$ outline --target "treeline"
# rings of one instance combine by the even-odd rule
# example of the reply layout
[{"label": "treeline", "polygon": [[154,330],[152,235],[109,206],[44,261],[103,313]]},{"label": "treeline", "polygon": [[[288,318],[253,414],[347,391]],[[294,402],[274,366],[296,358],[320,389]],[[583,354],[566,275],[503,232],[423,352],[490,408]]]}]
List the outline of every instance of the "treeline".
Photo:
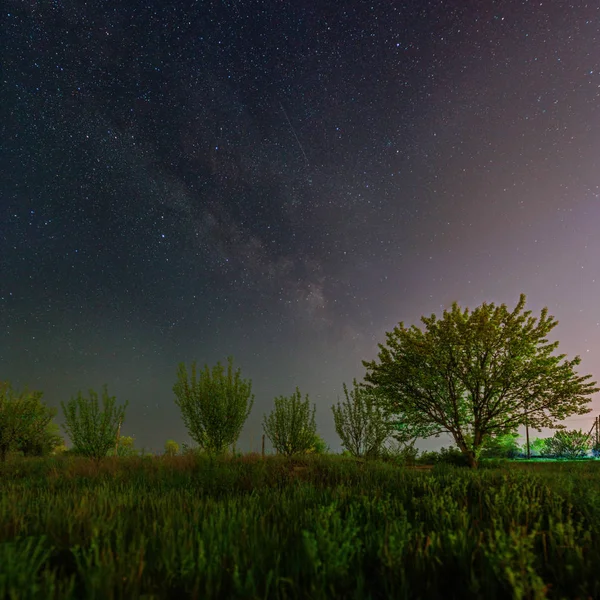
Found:
[{"label": "treeline", "polygon": [[[105,385],[100,406],[97,394],[91,389],[87,399],[80,393],[68,403],[61,403],[65,419],[64,428],[71,440],[72,448],[68,450],[59,427],[53,420],[58,411],[42,403],[43,392],[16,392],[8,382],[0,383],[0,448],[2,460],[11,452],[27,457],[66,454],[83,456],[98,460],[107,456],[127,457],[139,454],[133,436],[119,435],[128,403],[117,407],[115,397],[109,395]],[[179,379],[174,389],[188,432],[202,451],[222,453],[235,444],[252,405],[251,382],[239,380],[239,371],[232,377],[232,361],[230,357],[226,377],[219,362],[211,373],[207,368],[198,376],[194,364],[190,379],[184,365],[180,366]],[[355,380],[351,392],[344,384],[345,404],[332,407],[336,430],[342,441],[343,455],[366,458],[391,459],[407,464],[439,464],[468,465],[467,457],[456,447],[443,448],[439,451],[424,451],[420,454],[414,446],[416,439],[409,439],[400,433],[403,427],[377,410],[372,397]],[[323,454],[332,451],[316,430],[314,404],[311,416],[308,395],[303,402],[298,388],[292,396],[275,398],[275,408],[263,423],[263,430],[277,452],[286,455],[306,453]],[[549,438],[537,438],[530,443],[529,452],[532,457],[573,459],[586,457],[590,453],[596,457],[600,456],[600,445],[580,430],[560,430]],[[481,449],[480,458],[527,458],[528,447],[517,442],[519,435],[515,432],[487,437]],[[184,443],[180,446],[175,440],[167,440],[164,447],[164,455],[173,456],[196,451]],[[228,415],[234,415],[228,426],[226,420]],[[390,436],[399,443],[389,444]]]},{"label": "treeline", "polygon": [[[41,456],[65,452],[98,460],[110,455],[126,456],[135,454],[133,437],[119,435],[125,419],[128,402],[119,405],[104,385],[101,399],[92,389],[87,398],[80,392],[68,402],[60,402],[65,422],[63,427],[73,446],[68,451],[57,424],[52,421],[58,411],[44,404],[42,391],[16,391],[8,381],[0,385],[0,458],[4,461],[9,452],[18,452],[25,456]],[[234,372],[233,357],[229,357],[226,370],[220,362],[211,369],[206,365],[200,372],[194,362],[189,372],[184,364],[180,365],[173,391],[187,431],[200,450],[215,454],[222,454],[235,447],[254,402],[251,379],[242,379],[239,369]],[[372,394],[354,380],[351,391],[344,385],[345,402],[332,407],[337,432],[347,453],[356,457],[377,457],[384,453],[384,443],[393,436],[401,443],[414,442],[402,434],[397,422],[374,404]],[[297,387],[293,395],[275,397],[273,411],[263,419],[263,431],[277,453],[289,456],[304,453],[323,453],[330,450],[317,431],[315,419],[316,405],[311,408],[308,393],[304,398]],[[174,455],[180,452],[179,444],[169,439],[165,445],[165,454]]]},{"label": "treeline", "polygon": [[[337,433],[346,452],[356,457],[371,458],[380,457],[389,438],[396,439],[401,451],[410,456],[416,440],[449,433],[467,464],[475,469],[479,459],[513,441],[520,426],[561,430],[539,447],[549,456],[577,456],[589,449],[589,438],[581,432],[565,432],[561,421],[571,416],[588,414],[591,394],[600,391],[589,375],[579,376],[573,368],[581,362],[580,356],[562,362],[566,355],[552,355],[559,342],[548,343],[547,336],[558,323],[544,307],[538,320],[525,310],[525,295],[521,294],[517,307],[510,313],[505,305],[483,304],[471,312],[455,304],[438,319],[433,315],[421,319],[426,328],[398,326],[386,334],[386,344],[379,344],[378,360],[362,362],[367,371],[361,384],[354,379],[350,391],[344,383],[345,403],[331,406]],[[227,364],[198,369],[196,363],[179,365],[173,392],[187,431],[200,449],[215,455],[234,447],[253,406],[252,381],[243,378],[230,357]],[[89,398],[80,394],[61,404],[65,420],[64,428],[73,445],[72,452],[98,460],[113,452],[124,456],[132,450],[133,440],[119,437],[127,405],[118,406],[104,386],[101,407],[96,393],[90,389]],[[9,382],[0,385],[0,457],[3,461],[9,451],[17,450],[26,455],[43,454],[57,445],[57,430],[52,420],[56,413],[41,401],[42,392],[14,391]],[[296,389],[290,396],[275,397],[273,410],[263,418],[263,432],[278,453],[288,455],[325,450],[325,444],[317,432],[314,405]],[[174,453],[174,442],[169,441],[165,452]]]}]

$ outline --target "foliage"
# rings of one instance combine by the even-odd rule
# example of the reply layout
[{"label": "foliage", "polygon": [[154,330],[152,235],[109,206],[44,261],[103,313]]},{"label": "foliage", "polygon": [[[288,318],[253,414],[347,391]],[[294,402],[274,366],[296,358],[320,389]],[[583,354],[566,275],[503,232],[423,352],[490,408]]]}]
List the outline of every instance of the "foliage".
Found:
[{"label": "foliage", "polygon": [[64,441],[60,431],[59,425],[53,421],[47,422],[46,427],[42,429],[41,425],[46,419],[48,415],[54,415],[57,410],[44,407],[48,412],[46,416],[42,411],[37,422],[40,427],[34,430],[28,435],[24,436],[17,441],[16,446],[16,450],[22,452],[24,457],[33,456],[39,457],[51,455],[56,452],[56,449],[64,445]]},{"label": "foliage", "polygon": [[120,436],[117,453],[118,456],[133,456],[137,455],[139,451],[134,447],[135,441],[134,436]]},{"label": "foliage", "polygon": [[[135,440],[133,436],[118,436],[118,444],[116,454],[117,457],[127,457],[136,456],[140,454],[140,450],[134,448]],[[111,448],[107,454],[109,456],[115,456],[115,449]]]},{"label": "foliage", "polygon": [[463,467],[469,466],[469,460],[467,456],[456,447],[451,447],[447,448],[443,447],[440,450],[438,463],[446,464]]},{"label": "foliage", "polygon": [[444,464],[462,467],[469,466],[469,462],[465,454],[455,447],[447,448],[443,447],[438,451],[424,451],[416,460],[417,464],[430,465]]},{"label": "foliage", "polygon": [[517,441],[520,437],[518,433],[514,432],[512,433],[500,434],[488,436],[483,442],[481,456],[483,458],[515,458],[520,452],[520,447]]},{"label": "foliage", "polygon": [[64,428],[71,440],[74,454],[88,457],[98,461],[107,456],[108,452],[115,446],[120,425],[124,422],[127,400],[123,406],[116,406],[116,397],[108,395],[107,387],[105,384],[102,395],[102,410],[98,403],[98,394],[91,390],[89,392],[89,398],[85,398],[80,391],[76,397],[72,397],[68,403],[60,401],[65,417]]},{"label": "foliage", "polygon": [[311,454],[322,455],[331,452],[331,449],[324,439],[319,435],[315,433],[311,445],[307,451],[307,453]]},{"label": "foliage", "polygon": [[229,446],[235,444],[254,403],[254,396],[251,392],[251,380],[241,380],[240,369],[233,373],[233,358],[229,357],[226,375],[220,362],[210,371],[208,365],[197,375],[195,361],[192,365],[189,378],[185,364],[180,364],[177,375],[178,380],[172,389],[176,397],[175,401],[181,411],[183,419],[190,436],[201,448],[213,454],[223,454]]},{"label": "foliage", "polygon": [[313,406],[312,418],[310,414],[310,407],[308,394],[303,402],[300,391],[297,387],[295,393],[289,397],[281,396],[274,399],[275,407],[267,418],[266,414],[263,419],[263,428],[264,432],[278,453],[288,456],[299,453],[307,452],[315,443],[316,428],[315,417],[316,406]]},{"label": "foliage", "polygon": [[64,455],[68,450],[68,448],[64,440],[64,438],[61,438],[61,440],[60,444],[53,448],[51,455],[55,456],[60,455]]},{"label": "foliage", "polygon": [[376,405],[374,392],[359,385],[354,378],[352,391],[348,392],[347,386],[343,383],[343,390],[347,400],[342,404],[332,405],[332,409],[336,431],[342,442],[342,447],[349,451],[352,456],[373,458],[379,455],[383,444],[397,428],[396,422],[391,420],[381,407]]},{"label": "foliage", "polygon": [[539,449],[539,453],[540,457],[547,458],[554,457],[554,450],[550,443],[550,438],[543,438],[543,443],[541,443]]},{"label": "foliage", "polygon": [[392,441],[382,446],[377,457],[384,461],[389,461],[399,465],[415,465],[419,451],[414,445],[414,441],[410,443],[395,442]]},{"label": "foliage", "polygon": [[133,459],[126,464],[111,460],[94,469],[85,461],[52,459],[0,465],[0,597],[39,600],[75,600],[79,598],[232,598],[293,598],[447,598],[499,600],[507,598],[600,598],[600,505],[597,500],[600,477],[596,464],[528,465],[508,470],[435,469],[429,473],[414,472],[375,462],[341,461],[331,457],[305,457],[306,470],[300,473],[310,485],[296,485],[296,476],[288,476],[286,459],[245,459],[210,463],[207,459],[178,461],[178,468],[165,468],[164,461]]},{"label": "foliage", "polygon": [[416,459],[416,464],[421,465],[435,465],[439,460],[439,452],[431,450],[425,450],[420,453]]},{"label": "foliage", "polygon": [[176,441],[172,440],[168,440],[166,441],[164,451],[165,455],[170,456],[175,456],[180,453],[179,452],[180,450],[179,446]]},{"label": "foliage", "polygon": [[41,400],[43,395],[41,391],[30,391],[26,389],[19,393],[15,390],[9,382],[0,382],[0,460],[4,462],[9,451],[18,450],[32,454],[36,448],[44,449],[47,444],[52,444],[54,440],[48,432],[48,427],[56,413],[55,409],[48,408]]},{"label": "foliage", "polygon": [[600,457],[600,442],[595,442],[597,443],[594,443],[591,449],[592,455],[596,458]]},{"label": "foliage", "polygon": [[476,467],[485,437],[512,432],[527,420],[530,427],[565,428],[558,422],[573,414],[588,414],[589,395],[600,390],[591,383],[584,383],[591,375],[577,376],[573,368],[581,362],[580,356],[560,364],[565,355],[555,356],[551,354],[559,342],[547,343],[546,335],[558,324],[544,307],[538,323],[529,310],[521,314],[527,297],[522,294],[515,310],[510,314],[505,305],[483,304],[470,313],[468,307],[463,312],[454,302],[451,311],[444,311],[441,321],[434,315],[420,319],[426,326],[424,332],[415,326],[406,329],[402,322],[386,335],[387,343],[379,346],[378,361],[362,361],[367,370],[366,385],[381,392],[378,397],[384,401],[390,413],[399,413],[405,423],[426,429],[427,436],[450,433],[472,467]]},{"label": "foliage", "polygon": [[[535,438],[534,440],[530,440],[529,449],[530,457],[539,456],[544,457],[549,455],[547,448],[547,438]],[[525,457],[527,457],[527,445],[526,443],[521,446],[521,454]]]},{"label": "foliage", "polygon": [[556,431],[553,437],[547,439],[546,442],[545,452],[549,455],[559,458],[563,458],[572,459],[586,457],[592,446],[592,442],[589,436],[581,430],[577,430],[563,431]]},{"label": "foliage", "polygon": [[183,442],[181,446],[181,454],[185,456],[189,456],[196,455],[200,453],[200,449],[196,447],[190,446],[184,442]]}]

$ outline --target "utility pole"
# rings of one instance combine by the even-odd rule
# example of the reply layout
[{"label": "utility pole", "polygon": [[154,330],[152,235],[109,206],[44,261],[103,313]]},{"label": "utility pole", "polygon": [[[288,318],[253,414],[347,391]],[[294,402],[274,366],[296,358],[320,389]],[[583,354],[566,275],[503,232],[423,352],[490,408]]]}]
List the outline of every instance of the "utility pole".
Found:
[{"label": "utility pole", "polygon": [[527,458],[529,459],[531,458],[530,451],[529,429],[528,426],[528,418],[527,413],[525,419],[526,432],[526,436],[527,454]]},{"label": "utility pole", "polygon": [[598,431],[599,421],[598,417],[596,417],[593,424],[586,437],[588,441],[592,435],[592,432],[596,432],[594,436],[597,441],[598,437]]}]

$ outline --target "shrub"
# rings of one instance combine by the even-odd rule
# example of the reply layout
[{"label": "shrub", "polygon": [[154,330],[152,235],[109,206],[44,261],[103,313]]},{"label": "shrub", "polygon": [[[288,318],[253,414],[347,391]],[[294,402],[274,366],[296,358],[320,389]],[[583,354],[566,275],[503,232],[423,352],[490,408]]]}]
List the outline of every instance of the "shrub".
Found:
[{"label": "shrub", "polygon": [[206,364],[202,371],[197,372],[196,362],[192,363],[189,375],[185,364],[180,363],[177,374],[177,382],[173,387],[175,402],[181,410],[182,418],[190,436],[199,446],[212,454],[225,453],[228,447],[236,443],[254,403],[251,380],[242,379],[240,369],[233,371],[233,358],[229,357],[226,371],[219,361],[212,371]]},{"label": "shrub", "polygon": [[308,394],[303,402],[300,391],[297,387],[295,393],[288,397],[282,396],[274,399],[275,407],[267,418],[266,414],[263,419],[263,431],[278,453],[288,456],[300,453],[306,453],[315,444],[316,428],[315,415],[316,405],[313,405],[312,416],[311,414]]},{"label": "shrub", "polygon": [[355,457],[374,458],[380,455],[384,443],[390,436],[392,432],[398,430],[398,425],[377,405],[375,393],[371,390],[363,388],[354,378],[352,390],[348,391],[346,384],[342,384],[346,400],[342,405],[338,400],[337,408],[334,404],[332,408],[336,432],[342,441],[342,446]]},{"label": "shrub", "polygon": [[89,392],[89,399],[83,397],[81,391],[67,403],[60,401],[65,417],[64,429],[69,434],[73,447],[77,449],[78,453],[98,461],[106,456],[115,446],[121,425],[124,421],[127,402],[122,406],[116,406],[116,398],[108,395],[107,387],[103,386],[102,409],[100,409],[98,401],[98,394],[91,390]]},{"label": "shrub", "polygon": [[168,440],[165,444],[165,455],[170,456],[175,456],[179,453],[180,449],[178,443],[173,440]]},{"label": "shrub", "polygon": [[517,433],[508,433],[499,435],[491,436],[484,442],[482,451],[480,456],[487,459],[496,458],[514,458],[519,454],[520,450],[519,444],[516,442],[520,435]]},{"label": "shrub", "polygon": [[546,448],[549,453],[556,457],[571,459],[582,458],[586,456],[591,447],[591,441],[588,435],[581,430],[562,430],[555,432],[554,437],[547,439]]},{"label": "shrub", "polygon": [[412,465],[416,464],[419,451],[413,444],[405,444],[398,442],[396,444],[390,443],[382,447],[379,456],[380,459],[386,462],[391,462],[400,465]]},{"label": "shrub", "polygon": [[442,447],[439,452],[433,451],[424,451],[416,460],[416,464],[431,465],[444,464],[458,466],[469,466],[468,457],[455,447],[446,448]]}]

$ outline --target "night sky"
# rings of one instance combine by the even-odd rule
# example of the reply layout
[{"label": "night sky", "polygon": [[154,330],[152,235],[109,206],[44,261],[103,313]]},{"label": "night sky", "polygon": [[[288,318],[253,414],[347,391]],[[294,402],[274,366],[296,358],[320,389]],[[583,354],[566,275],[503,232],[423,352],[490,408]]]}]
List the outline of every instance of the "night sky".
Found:
[{"label": "night sky", "polygon": [[[595,1],[338,2],[222,0],[217,2],[10,0],[2,8],[2,88],[0,212],[0,379],[43,391],[46,402],[55,408],[80,390],[107,388],[129,407],[122,433],[135,436],[137,446],[160,451],[168,438],[190,443],[172,392],[178,362],[214,364],[230,355],[253,384],[256,400],[237,447],[259,450],[263,415],[271,411],[274,396],[292,394],[296,386],[316,404],[317,429],[335,451],[340,449],[330,408],[342,395],[342,383],[365,376],[361,361],[375,359],[378,344],[397,323],[418,324],[421,315],[440,314],[455,301],[472,309],[485,301],[515,307],[522,291],[535,317],[545,305],[559,322],[549,339],[560,340],[559,352],[583,357],[577,372],[600,380],[600,4]],[[598,393],[590,415],[567,420],[568,425],[588,431],[600,409]],[[448,438],[432,439],[420,448],[449,446]]]}]

